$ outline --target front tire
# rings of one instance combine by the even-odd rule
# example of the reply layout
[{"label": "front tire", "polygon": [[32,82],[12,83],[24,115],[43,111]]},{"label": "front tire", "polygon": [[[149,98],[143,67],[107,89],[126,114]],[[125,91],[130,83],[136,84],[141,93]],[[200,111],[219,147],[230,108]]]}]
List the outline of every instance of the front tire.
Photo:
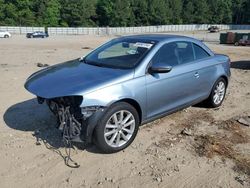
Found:
[{"label": "front tire", "polygon": [[4,38],[9,38],[9,35],[4,35]]},{"label": "front tire", "polygon": [[221,105],[224,100],[226,92],[227,87],[227,83],[225,79],[221,77],[221,78],[218,79],[215,83],[213,87],[210,95],[208,99],[207,100],[209,106],[215,108],[220,107],[218,106],[222,106]]},{"label": "front tire", "polygon": [[133,141],[137,134],[139,125],[139,116],[137,111],[134,107],[129,104],[125,102],[120,102],[112,105],[105,114],[99,122],[95,130],[95,143],[99,149],[106,153],[112,153],[117,152],[124,149],[130,145]]}]

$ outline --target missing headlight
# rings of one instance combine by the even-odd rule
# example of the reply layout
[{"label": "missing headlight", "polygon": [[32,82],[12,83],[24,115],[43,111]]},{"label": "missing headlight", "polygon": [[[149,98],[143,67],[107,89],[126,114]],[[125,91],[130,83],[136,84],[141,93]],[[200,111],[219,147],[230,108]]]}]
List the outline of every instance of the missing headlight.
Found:
[{"label": "missing headlight", "polygon": [[40,104],[44,104],[42,103],[46,100],[44,98],[37,96],[37,102]]},{"label": "missing headlight", "polygon": [[[65,164],[70,167],[77,168],[80,166],[72,160],[70,154],[70,150],[72,147],[72,141],[78,142],[82,142],[81,138],[80,137],[82,130],[82,125],[83,115],[81,114],[81,110],[80,105],[83,99],[83,97],[79,96],[70,96],[68,97],[62,97],[50,99],[47,99],[46,101],[51,111],[57,116],[58,122],[58,127],[62,132],[63,141],[65,145],[66,150],[65,150],[67,155],[65,158]],[[69,162],[73,162],[74,164],[73,165],[69,164]]]},{"label": "missing headlight", "polygon": [[90,107],[85,107],[81,108],[81,112],[82,114],[85,119],[93,115],[96,111],[101,110],[103,111],[104,109],[104,107],[100,106],[88,106]]}]

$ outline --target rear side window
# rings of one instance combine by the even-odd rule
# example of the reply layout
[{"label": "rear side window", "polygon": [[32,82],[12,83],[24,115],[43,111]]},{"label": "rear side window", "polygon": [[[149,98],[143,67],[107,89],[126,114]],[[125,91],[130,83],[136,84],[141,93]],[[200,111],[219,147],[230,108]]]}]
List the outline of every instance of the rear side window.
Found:
[{"label": "rear side window", "polygon": [[196,60],[202,59],[206,58],[210,56],[204,49],[199,46],[195,44],[193,44],[195,54]]}]

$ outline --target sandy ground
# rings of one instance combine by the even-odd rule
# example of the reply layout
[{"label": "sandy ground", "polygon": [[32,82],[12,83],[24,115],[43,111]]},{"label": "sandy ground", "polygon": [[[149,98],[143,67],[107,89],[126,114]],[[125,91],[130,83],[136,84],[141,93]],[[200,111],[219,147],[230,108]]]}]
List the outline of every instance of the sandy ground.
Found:
[{"label": "sandy ground", "polygon": [[[53,36],[48,39],[27,39],[23,36],[15,36],[10,39],[0,39],[0,117],[0,157],[0,187],[122,187],[188,187],[192,188],[199,187],[250,187],[250,127],[240,124],[235,120],[240,116],[250,115],[250,47],[238,47],[213,44],[207,44],[217,53],[228,54],[233,62],[232,75],[227,96],[222,107],[218,109],[209,109],[197,106],[186,109],[149,124],[142,126],[135,140],[130,147],[121,152],[114,154],[102,154],[93,146],[74,150],[72,156],[81,166],[77,170],[65,166],[61,155],[65,155],[59,131],[54,128],[56,121],[45,105],[38,105],[33,96],[24,89],[23,85],[27,77],[34,72],[40,70],[36,63],[46,63],[51,65],[79,57],[85,54],[91,49],[110,39],[106,37],[84,36]],[[185,128],[187,135],[181,133]]]}]

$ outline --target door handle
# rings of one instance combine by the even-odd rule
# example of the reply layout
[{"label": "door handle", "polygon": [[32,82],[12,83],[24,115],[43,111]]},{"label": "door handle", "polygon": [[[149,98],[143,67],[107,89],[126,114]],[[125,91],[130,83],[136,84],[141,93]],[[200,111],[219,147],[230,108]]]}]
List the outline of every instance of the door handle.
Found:
[{"label": "door handle", "polygon": [[197,78],[199,78],[199,73],[197,72],[195,72],[194,76]]}]

